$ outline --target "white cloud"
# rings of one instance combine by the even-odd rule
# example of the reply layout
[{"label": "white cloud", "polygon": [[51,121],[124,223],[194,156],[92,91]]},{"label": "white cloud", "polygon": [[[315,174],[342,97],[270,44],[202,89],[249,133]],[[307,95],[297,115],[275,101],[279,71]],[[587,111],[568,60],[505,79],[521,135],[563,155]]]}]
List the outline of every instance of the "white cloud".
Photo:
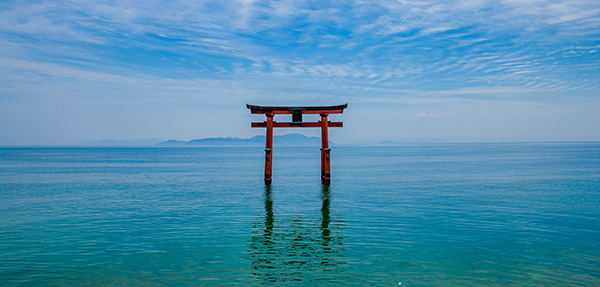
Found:
[{"label": "white cloud", "polygon": [[413,117],[453,117],[453,115],[449,113],[438,114],[430,113],[427,114],[427,113],[422,112],[422,113],[414,115]]}]

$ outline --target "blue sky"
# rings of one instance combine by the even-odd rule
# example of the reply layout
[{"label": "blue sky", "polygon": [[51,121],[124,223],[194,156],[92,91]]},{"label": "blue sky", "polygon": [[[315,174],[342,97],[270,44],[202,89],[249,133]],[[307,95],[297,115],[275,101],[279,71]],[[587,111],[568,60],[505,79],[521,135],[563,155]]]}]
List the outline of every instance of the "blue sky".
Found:
[{"label": "blue sky", "polygon": [[[250,129],[250,121],[263,121],[262,116],[250,115],[244,103],[270,105],[317,105],[350,103],[345,113],[330,118],[345,121],[344,129],[331,129],[331,140],[340,143],[367,141],[429,142],[566,141],[600,140],[600,4],[597,0],[557,1],[304,1],[20,1],[0,2],[0,145],[70,144],[101,139],[134,140],[152,137],[183,140],[208,137],[248,137],[264,133],[263,129]],[[318,136],[319,130],[299,129],[280,129],[275,134],[298,132]]]}]

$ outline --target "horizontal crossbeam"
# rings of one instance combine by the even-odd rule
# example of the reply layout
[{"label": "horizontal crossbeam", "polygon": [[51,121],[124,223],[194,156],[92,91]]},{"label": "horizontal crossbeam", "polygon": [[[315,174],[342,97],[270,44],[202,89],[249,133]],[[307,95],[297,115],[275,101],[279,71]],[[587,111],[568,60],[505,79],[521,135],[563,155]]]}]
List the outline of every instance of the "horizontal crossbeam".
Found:
[{"label": "horizontal crossbeam", "polygon": [[346,104],[326,106],[265,106],[246,104],[247,108],[253,110],[276,111],[285,111],[300,110],[304,111],[313,110],[313,111],[320,110],[342,110],[347,108],[347,102]]},{"label": "horizontal crossbeam", "polygon": [[[343,109],[334,109],[330,110],[302,110],[302,114],[339,114],[343,113]],[[292,114],[294,110],[256,110],[252,109],[250,114]]]},{"label": "horizontal crossbeam", "polygon": [[[276,128],[294,128],[305,127],[318,128],[322,127],[320,122],[302,122],[302,124],[294,124],[290,122],[278,122],[274,121],[273,123],[273,127]],[[267,127],[267,123],[266,121],[264,122],[252,122],[251,125],[252,128],[265,128]],[[328,127],[343,127],[343,122],[334,122],[328,121]]]}]

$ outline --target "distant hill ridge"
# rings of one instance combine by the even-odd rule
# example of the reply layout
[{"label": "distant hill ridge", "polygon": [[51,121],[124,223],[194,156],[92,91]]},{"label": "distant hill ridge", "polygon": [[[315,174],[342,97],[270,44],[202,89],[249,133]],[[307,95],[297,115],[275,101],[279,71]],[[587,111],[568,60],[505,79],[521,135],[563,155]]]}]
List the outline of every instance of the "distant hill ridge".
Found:
[{"label": "distant hill ridge", "polygon": [[[194,139],[195,140],[187,141],[170,140],[158,143],[157,146],[264,146],[266,141],[266,137],[262,135],[244,139],[235,137]],[[306,145],[315,146],[321,146],[321,139],[318,137],[308,137],[301,134],[294,133],[278,136],[274,136],[273,140],[275,145],[302,146]]]}]

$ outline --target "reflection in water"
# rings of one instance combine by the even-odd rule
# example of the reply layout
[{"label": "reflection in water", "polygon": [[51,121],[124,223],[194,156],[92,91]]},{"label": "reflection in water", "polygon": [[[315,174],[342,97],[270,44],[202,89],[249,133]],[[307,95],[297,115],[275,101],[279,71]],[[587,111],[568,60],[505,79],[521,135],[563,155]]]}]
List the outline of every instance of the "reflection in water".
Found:
[{"label": "reflection in water", "polygon": [[276,218],[274,214],[271,186],[265,185],[265,218],[254,226],[254,234],[251,239],[250,246],[250,254],[253,268],[252,273],[265,282],[295,281],[314,282],[336,282],[347,277],[342,277],[344,264],[342,260],[344,251],[342,242],[343,236],[339,227],[339,223],[331,219],[330,204],[331,199],[329,185],[322,185],[321,192],[322,205],[320,222],[316,224],[309,219]]}]

